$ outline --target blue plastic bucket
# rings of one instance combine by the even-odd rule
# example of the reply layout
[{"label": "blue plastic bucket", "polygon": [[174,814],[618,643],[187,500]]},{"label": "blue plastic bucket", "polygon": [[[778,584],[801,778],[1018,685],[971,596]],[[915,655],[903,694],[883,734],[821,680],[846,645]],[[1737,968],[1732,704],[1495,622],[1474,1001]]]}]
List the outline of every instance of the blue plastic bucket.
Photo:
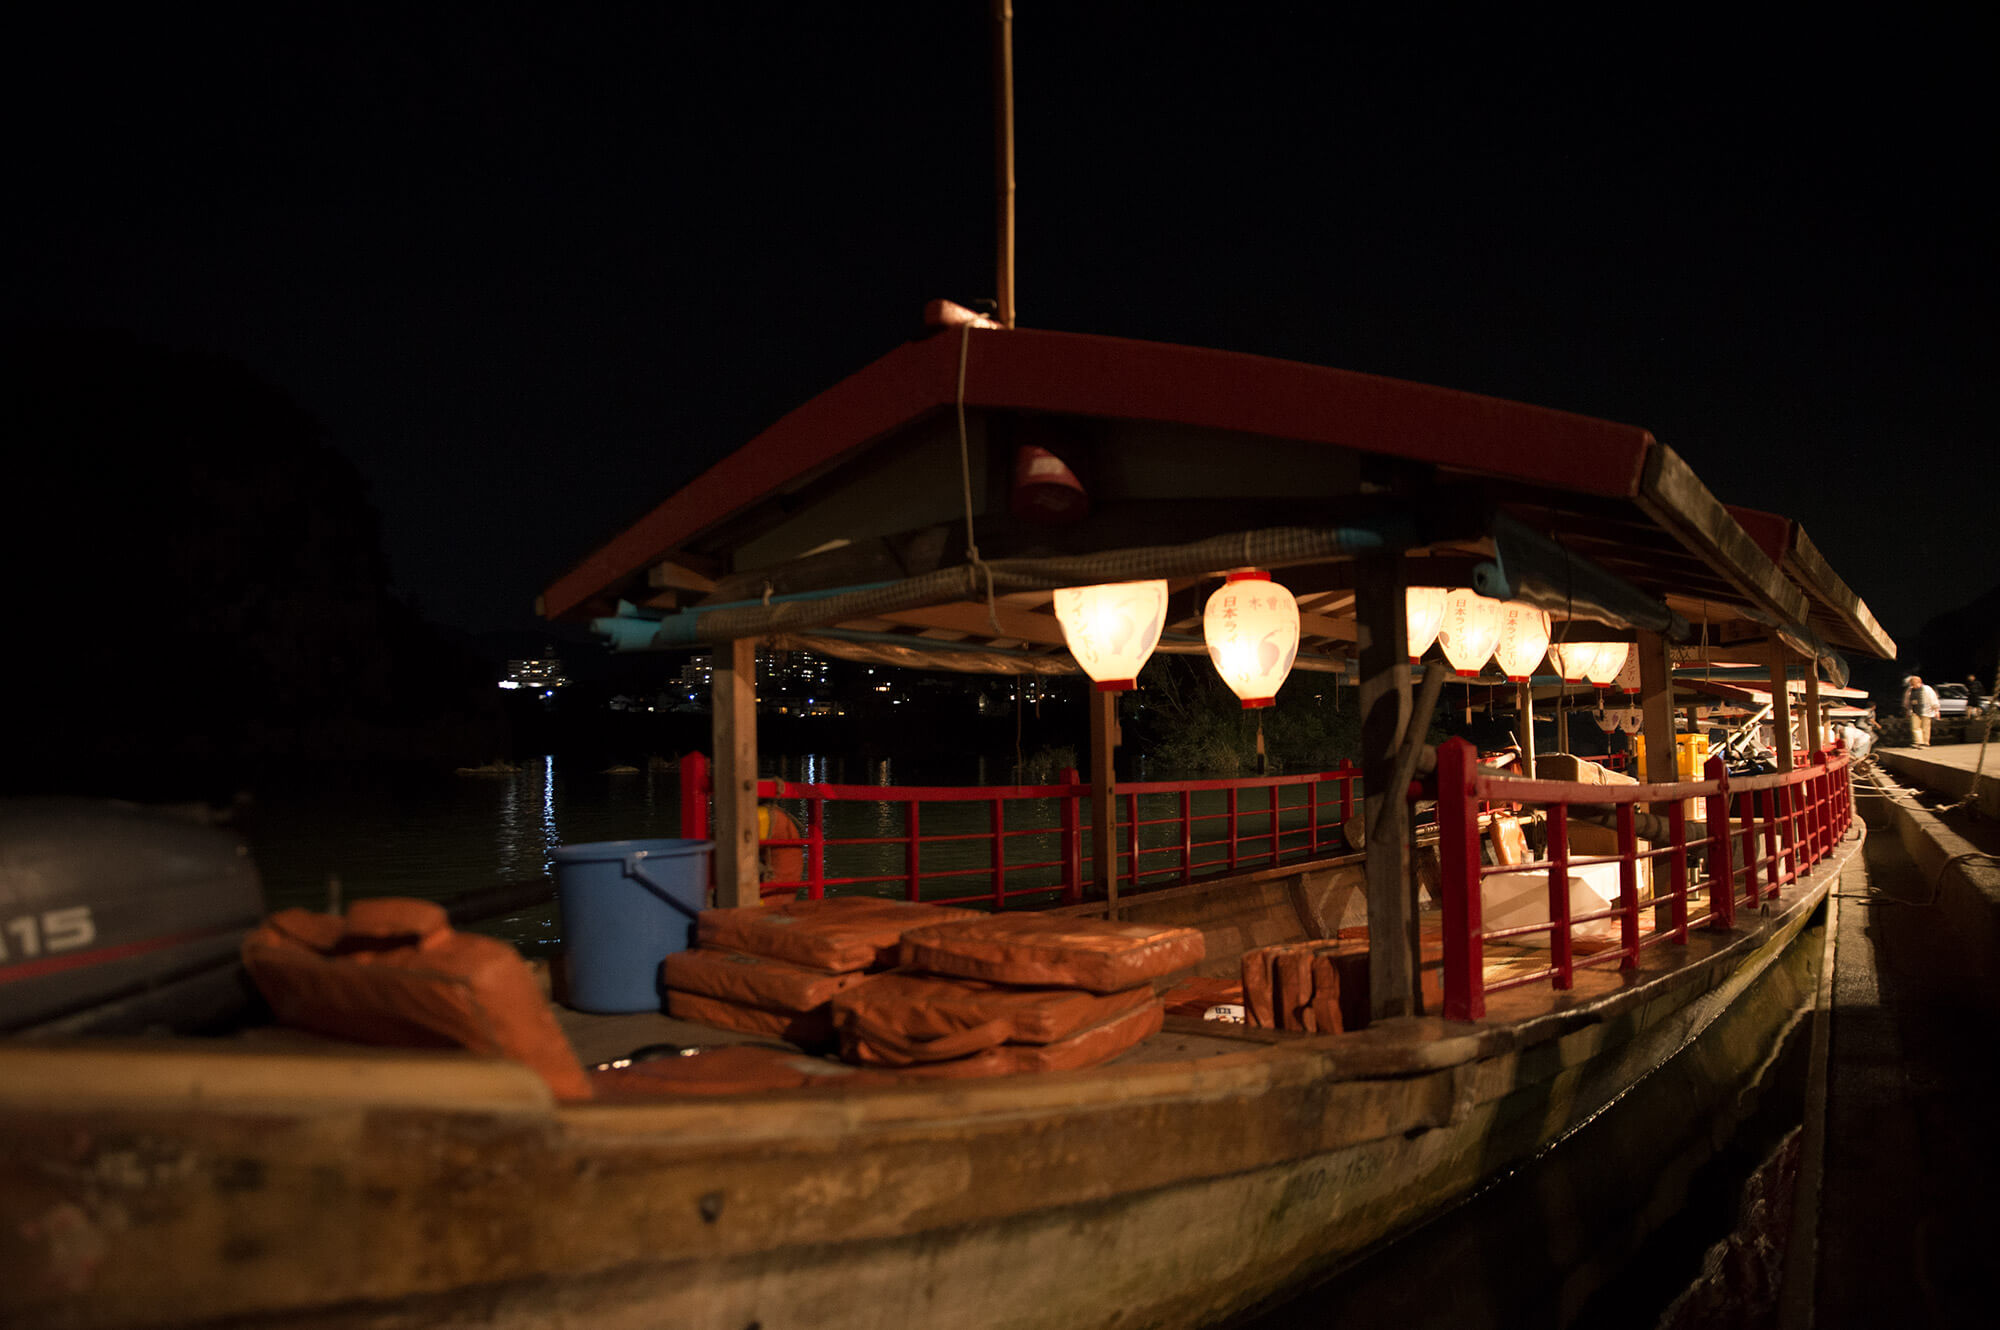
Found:
[{"label": "blue plastic bucket", "polygon": [[614,1013],[659,1010],[663,999],[658,975],[664,957],[690,947],[696,914],[706,905],[713,843],[706,840],[658,839],[591,843],[558,847],[553,851],[567,962],[570,1005],[585,1012]]}]

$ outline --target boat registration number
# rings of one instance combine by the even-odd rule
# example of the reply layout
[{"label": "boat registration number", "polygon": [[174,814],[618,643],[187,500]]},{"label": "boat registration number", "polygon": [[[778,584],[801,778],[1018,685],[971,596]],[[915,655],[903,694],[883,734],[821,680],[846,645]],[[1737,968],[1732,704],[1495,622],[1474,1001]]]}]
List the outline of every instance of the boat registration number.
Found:
[{"label": "boat registration number", "polygon": [[0,964],[15,959],[29,959],[43,954],[77,949],[88,945],[96,939],[95,923],[89,906],[77,906],[18,916],[0,922]]}]

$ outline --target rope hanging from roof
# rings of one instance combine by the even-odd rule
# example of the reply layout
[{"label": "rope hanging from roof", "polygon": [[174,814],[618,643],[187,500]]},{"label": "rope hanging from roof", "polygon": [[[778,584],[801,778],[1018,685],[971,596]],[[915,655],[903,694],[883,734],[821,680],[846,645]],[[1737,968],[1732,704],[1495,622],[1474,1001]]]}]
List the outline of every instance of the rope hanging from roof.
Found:
[{"label": "rope hanging from roof", "polygon": [[998,622],[996,598],[992,573],[981,557],[976,542],[970,480],[968,433],[965,412],[965,391],[971,322],[962,325],[956,387],[956,412],[968,561],[973,568],[984,573],[989,619],[996,636],[1004,636]]}]

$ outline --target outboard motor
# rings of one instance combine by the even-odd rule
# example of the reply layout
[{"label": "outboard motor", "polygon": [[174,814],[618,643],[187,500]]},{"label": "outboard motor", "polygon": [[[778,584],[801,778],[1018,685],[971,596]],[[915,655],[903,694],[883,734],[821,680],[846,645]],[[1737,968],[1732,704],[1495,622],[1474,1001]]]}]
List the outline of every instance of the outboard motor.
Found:
[{"label": "outboard motor", "polygon": [[73,798],[0,799],[0,1034],[19,1035],[125,1034],[164,1030],[189,1033],[221,1028],[242,1019],[255,1003],[238,954],[244,933],[261,919],[264,908],[260,879],[244,845],[235,835],[172,812],[116,801]]}]

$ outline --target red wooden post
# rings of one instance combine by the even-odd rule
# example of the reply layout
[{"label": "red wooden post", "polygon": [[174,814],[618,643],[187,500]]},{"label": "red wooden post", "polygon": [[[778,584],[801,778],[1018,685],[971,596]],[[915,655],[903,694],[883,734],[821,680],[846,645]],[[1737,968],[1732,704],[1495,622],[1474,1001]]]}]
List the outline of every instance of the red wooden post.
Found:
[{"label": "red wooden post", "polygon": [[1004,910],[1006,901],[1005,834],[1004,800],[996,796],[990,800],[990,826],[992,838],[993,907],[996,912]]},{"label": "red wooden post", "polygon": [[1809,868],[1817,864],[1822,855],[1824,820],[1824,772],[1825,756],[1823,751],[1815,751],[1811,758],[1812,771],[1802,788],[1803,795],[1801,810],[1805,851],[1805,866]]},{"label": "red wooden post", "polygon": [[1352,816],[1354,768],[1350,759],[1343,758],[1339,770],[1342,774],[1340,779],[1341,801],[1341,821],[1344,826]]},{"label": "red wooden post", "polygon": [[1740,808],[1739,823],[1743,847],[1745,883],[1745,898],[1750,905],[1757,905],[1761,899],[1758,877],[1758,862],[1756,814],[1758,791],[1745,791],[1736,798]]},{"label": "red wooden post", "polygon": [[1551,963],[1554,970],[1553,986],[1560,991],[1573,987],[1573,965],[1568,874],[1567,803],[1555,803],[1548,806],[1547,821],[1549,867],[1547,871],[1551,925]]},{"label": "red wooden post", "polygon": [[808,801],[808,897],[815,900],[823,899],[825,887],[825,826],[827,799],[815,797]]},{"label": "red wooden post", "polygon": [[[1674,857],[1670,861],[1674,867],[1674,941],[1686,946],[1688,942],[1688,805],[1677,798],[1666,803],[1666,833],[1674,844]],[[1654,894],[1658,895],[1659,869],[1654,867]]]},{"label": "red wooden post", "polygon": [[695,752],[683,756],[679,765],[681,838],[698,840],[711,839],[709,804],[712,777],[710,760],[703,753]]},{"label": "red wooden post", "polygon": [[1705,815],[1709,841],[1708,884],[1711,928],[1728,929],[1733,927],[1735,891],[1729,816],[1728,771],[1720,756],[1712,756],[1705,765],[1704,778],[1717,784],[1718,791],[1705,797]]},{"label": "red wooden post", "polygon": [[1779,829],[1787,869],[1784,881],[1795,881],[1800,874],[1797,822],[1799,813],[1798,795],[1802,790],[1802,786],[1787,783],[1772,792],[1778,809]]},{"label": "red wooden post", "polygon": [[1061,832],[1063,844],[1063,886],[1065,903],[1073,905],[1081,901],[1081,844],[1079,810],[1080,794],[1077,788],[1080,783],[1079,771],[1071,767],[1062,773],[1063,782],[1071,788],[1061,801]]},{"label": "red wooden post", "polygon": [[1138,889],[1140,874],[1140,835],[1139,796],[1135,791],[1127,795],[1128,880],[1135,891]]},{"label": "red wooden post", "polygon": [[911,798],[906,801],[906,899],[913,902],[920,901],[920,824],[919,805],[917,799]]},{"label": "red wooden post", "polygon": [[1270,864],[1276,866],[1280,861],[1280,832],[1281,828],[1279,803],[1280,787],[1274,784],[1269,787],[1270,815],[1270,833],[1271,845]]},{"label": "red wooden post", "polygon": [[1768,899],[1774,900],[1779,896],[1780,868],[1780,859],[1777,820],[1777,790],[1768,789],[1760,792],[1759,805],[1763,820],[1762,826],[1765,861],[1765,874]]},{"label": "red wooden post", "polygon": [[1305,794],[1306,826],[1306,854],[1309,859],[1317,857],[1318,806],[1317,792],[1319,781],[1315,779],[1304,786]]},{"label": "red wooden post", "polygon": [[1620,970],[1636,969],[1639,956],[1639,907],[1637,881],[1637,843],[1634,825],[1634,809],[1631,803],[1619,803],[1616,808],[1619,867],[1619,911],[1621,948],[1624,953],[1620,963]]},{"label": "red wooden post", "polygon": [[1238,801],[1237,788],[1232,786],[1226,790],[1227,807],[1228,849],[1227,865],[1233,871],[1238,867]]},{"label": "red wooden post", "polygon": [[1182,868],[1181,879],[1184,884],[1192,880],[1192,792],[1184,788],[1179,792],[1180,848]]},{"label": "red wooden post", "polygon": [[1464,739],[1451,739],[1439,747],[1437,772],[1439,847],[1443,902],[1444,1018],[1454,1020],[1475,1020],[1484,1017],[1481,868],[1476,804],[1472,796],[1477,754]]}]

